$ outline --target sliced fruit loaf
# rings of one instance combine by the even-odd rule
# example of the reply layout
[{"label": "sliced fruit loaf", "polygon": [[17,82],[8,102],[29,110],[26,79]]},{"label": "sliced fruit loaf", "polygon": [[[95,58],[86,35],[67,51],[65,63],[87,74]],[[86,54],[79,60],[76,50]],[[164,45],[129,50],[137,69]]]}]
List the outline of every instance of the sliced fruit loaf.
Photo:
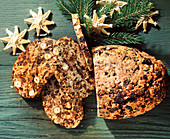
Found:
[{"label": "sliced fruit loaf", "polygon": [[[86,97],[90,94],[94,87],[94,79],[92,78],[88,68],[85,61],[79,45],[70,38],[66,37],[63,37],[57,41],[52,39],[47,38],[39,39],[41,40],[36,40],[28,45],[26,49],[26,52],[21,53],[17,59],[13,67],[12,75],[14,87],[18,91],[20,95],[26,98],[34,98],[35,96],[39,96],[43,88],[51,76],[55,74],[59,81],[65,79],[66,79],[66,74],[71,77],[67,77],[67,82],[68,80],[76,76],[73,74],[77,74],[77,78],[75,79],[78,83],[76,84],[79,84],[80,88],[79,92],[76,92],[77,95],[82,97]],[[88,86],[84,87],[81,86],[85,84]],[[75,70],[75,73],[70,71],[72,71]],[[66,71],[68,71],[69,68],[70,73]],[[84,91],[84,88],[86,88],[86,91]],[[60,73],[56,71],[61,71]]]},{"label": "sliced fruit loaf", "polygon": [[167,77],[167,71],[165,65],[161,61],[150,55],[144,52],[140,51],[136,49],[118,45],[109,45],[107,46],[100,46],[93,49],[93,57],[95,77],[95,84],[96,88],[97,102],[98,116],[107,119],[116,119],[134,117],[138,115],[143,114],[148,111],[152,109],[162,101],[166,94],[167,85],[166,81]]}]

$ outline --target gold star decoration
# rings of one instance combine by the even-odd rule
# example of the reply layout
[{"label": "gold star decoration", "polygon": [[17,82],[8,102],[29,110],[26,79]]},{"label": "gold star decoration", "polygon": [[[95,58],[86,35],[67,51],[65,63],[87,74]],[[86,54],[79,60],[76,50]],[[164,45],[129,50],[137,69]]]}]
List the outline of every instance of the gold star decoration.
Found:
[{"label": "gold star decoration", "polygon": [[[92,31],[95,32],[100,35],[102,31],[104,34],[110,35],[111,34],[104,29],[105,28],[111,28],[114,26],[111,24],[104,24],[104,23],[106,16],[107,15],[102,15],[101,19],[100,17],[99,19],[98,17],[95,9],[93,12],[92,27]],[[83,16],[87,19],[89,19],[89,16],[85,15]]]},{"label": "gold star decoration", "polygon": [[9,37],[0,38],[1,41],[8,42],[8,43],[4,49],[5,50],[10,49],[8,48],[13,48],[13,55],[16,55],[16,50],[18,47],[21,51],[25,52],[26,51],[23,45],[21,44],[25,44],[30,42],[29,40],[21,39],[26,35],[24,34],[28,31],[26,29],[20,33],[19,32],[18,26],[15,26],[14,28],[14,32],[15,33],[11,32],[7,27],[6,32],[9,36]]},{"label": "gold star decoration", "polygon": [[34,11],[30,10],[30,14],[32,15],[32,18],[25,19],[24,22],[32,23],[32,25],[30,27],[28,31],[30,31],[34,29],[36,29],[37,35],[38,36],[40,36],[40,31],[41,29],[44,30],[48,35],[50,32],[47,27],[47,25],[51,25],[55,23],[52,21],[46,20],[50,14],[51,12],[50,10],[43,15],[42,11],[42,7],[39,7],[38,9],[38,13],[37,15]]},{"label": "gold star decoration", "polygon": [[111,19],[115,10],[116,11],[120,14],[121,12],[120,13],[120,8],[122,8],[125,4],[126,6],[127,2],[114,0],[99,0],[101,1],[96,1],[96,4],[105,5],[107,3],[112,4],[115,6],[113,7],[115,8],[111,9],[110,13]]},{"label": "gold star decoration", "polygon": [[159,11],[156,11],[152,13],[151,14],[142,16],[137,22],[135,29],[137,30],[139,26],[143,23],[143,32],[147,32],[146,27],[147,29],[147,23],[153,24],[155,26],[158,24],[152,20],[154,19],[151,18],[151,17],[156,14],[159,14]]}]

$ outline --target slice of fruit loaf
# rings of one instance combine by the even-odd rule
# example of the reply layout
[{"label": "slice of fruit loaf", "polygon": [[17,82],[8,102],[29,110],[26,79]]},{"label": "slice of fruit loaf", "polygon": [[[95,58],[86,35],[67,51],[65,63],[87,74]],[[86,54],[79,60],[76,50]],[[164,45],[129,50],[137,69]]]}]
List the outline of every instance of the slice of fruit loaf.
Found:
[{"label": "slice of fruit loaf", "polygon": [[53,74],[54,74],[56,67],[55,61],[56,61],[55,55],[53,54],[53,50],[54,46],[57,46],[57,41],[49,38],[45,38],[38,40],[38,39],[28,45],[26,49],[26,52],[22,52],[18,57],[16,61],[13,66],[12,74],[11,75],[13,79],[13,83],[15,88],[19,93],[22,97],[28,98],[32,98],[39,95],[41,92],[44,86]]},{"label": "slice of fruit loaf", "polygon": [[116,119],[133,117],[144,113],[152,109],[162,101],[166,94],[166,87],[167,71],[165,66],[160,60],[156,60],[155,58],[144,52],[142,52],[136,49],[117,45],[111,45],[107,46],[100,46],[93,49],[93,57],[95,77],[95,84],[96,88],[97,102],[98,116],[107,119]]},{"label": "slice of fruit loaf", "polygon": [[78,126],[83,118],[84,115],[82,103],[82,98],[70,96],[68,90],[59,83],[54,76],[53,76],[47,84],[42,94],[42,97],[44,110],[47,115],[54,123],[59,124],[64,127],[67,128],[74,128]]},{"label": "slice of fruit loaf", "polygon": [[81,48],[82,53],[85,59],[86,64],[89,70],[89,71],[93,71],[92,61],[92,57],[88,47],[86,41],[84,37],[84,35],[82,31],[80,22],[79,17],[79,15],[77,14],[72,14],[72,19],[73,25],[75,32],[75,33],[77,37],[77,39]]},{"label": "slice of fruit loaf", "polygon": [[67,37],[62,37],[62,38],[58,40],[58,47],[55,48],[55,52],[60,53],[56,56],[59,63],[55,72],[55,77],[57,78],[58,82],[64,86],[69,89],[71,89],[74,91],[70,91],[69,94],[75,97],[76,96],[83,98],[88,97],[92,92],[93,89],[94,91],[94,79],[91,75],[85,60],[80,47],[78,44],[69,38]]}]

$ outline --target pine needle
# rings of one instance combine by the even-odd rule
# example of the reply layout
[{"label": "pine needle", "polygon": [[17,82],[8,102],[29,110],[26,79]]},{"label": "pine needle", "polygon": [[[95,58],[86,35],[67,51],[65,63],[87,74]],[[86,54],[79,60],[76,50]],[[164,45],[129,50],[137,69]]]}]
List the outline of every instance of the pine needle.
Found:
[{"label": "pine needle", "polygon": [[60,2],[59,2],[64,9],[70,14],[72,15],[72,13]]}]

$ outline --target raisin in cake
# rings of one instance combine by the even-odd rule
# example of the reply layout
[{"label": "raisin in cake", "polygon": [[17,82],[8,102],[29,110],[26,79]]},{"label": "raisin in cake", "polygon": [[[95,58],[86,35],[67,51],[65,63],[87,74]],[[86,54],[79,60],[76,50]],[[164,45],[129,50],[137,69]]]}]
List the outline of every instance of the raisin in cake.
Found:
[{"label": "raisin in cake", "polygon": [[17,59],[13,66],[12,74],[13,82],[15,88],[19,93],[22,97],[28,98],[32,98],[39,95],[41,92],[44,86],[53,74],[54,74],[56,67],[55,63],[56,59],[55,54],[53,54],[53,50],[54,46],[57,46],[57,41],[49,38],[45,38],[38,40],[38,39],[28,45],[26,49],[26,52],[22,52]]},{"label": "raisin in cake", "polygon": [[162,101],[166,94],[166,86],[167,72],[166,68],[163,63],[159,60],[157,60],[153,57],[146,53],[133,48],[115,45],[111,45],[109,46],[100,46],[93,49],[93,60],[94,64],[95,80],[97,100],[98,116],[107,119],[116,119],[133,117],[144,113],[152,109]]},{"label": "raisin in cake", "polygon": [[68,94],[68,90],[67,89],[63,89],[63,86],[58,82],[54,76],[52,76],[51,80],[48,82],[42,94],[42,97],[44,110],[47,115],[54,123],[59,124],[64,127],[67,128],[74,128],[78,126],[84,115],[82,103],[82,98],[77,97],[73,97]]}]

